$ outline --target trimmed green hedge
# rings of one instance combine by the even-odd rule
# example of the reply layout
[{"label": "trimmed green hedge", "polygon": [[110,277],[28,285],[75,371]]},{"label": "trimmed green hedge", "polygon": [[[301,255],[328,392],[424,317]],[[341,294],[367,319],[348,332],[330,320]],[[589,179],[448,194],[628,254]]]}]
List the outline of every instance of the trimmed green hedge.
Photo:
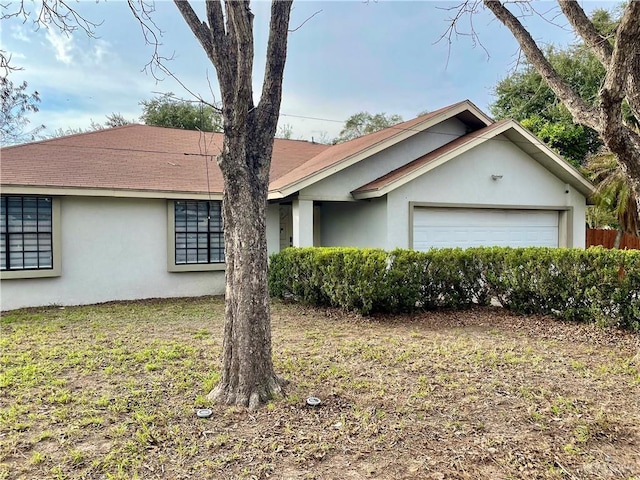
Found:
[{"label": "trimmed green hedge", "polygon": [[521,313],[551,314],[568,320],[593,321],[640,331],[640,251],[610,250],[601,248],[579,249],[547,248],[495,248],[443,249],[420,252],[399,249],[391,252],[375,249],[337,248],[289,248],[271,257],[269,279],[271,295],[282,298],[292,297],[304,303],[345,308],[367,314],[378,312],[398,313],[426,309],[446,308],[461,309],[477,304],[486,305],[494,297],[506,308]]}]

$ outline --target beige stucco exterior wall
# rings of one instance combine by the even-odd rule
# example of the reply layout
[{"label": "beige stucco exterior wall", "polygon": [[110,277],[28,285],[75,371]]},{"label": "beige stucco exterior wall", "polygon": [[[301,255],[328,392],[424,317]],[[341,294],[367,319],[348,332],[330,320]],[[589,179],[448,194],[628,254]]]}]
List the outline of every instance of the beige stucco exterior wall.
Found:
[{"label": "beige stucco exterior wall", "polygon": [[224,294],[224,271],[194,272],[167,272],[167,201],[160,199],[135,199],[80,197],[62,197],[61,202],[62,275],[56,278],[1,280],[0,301],[2,310],[31,306],[89,304],[108,301],[160,297],[173,297]]},{"label": "beige stucco exterior wall", "polygon": [[385,248],[387,235],[386,224],[386,198],[354,203],[340,202],[323,202],[320,208],[321,212],[320,221],[320,234],[322,246],[349,246],[367,248]]},{"label": "beige stucco exterior wall", "polygon": [[[503,136],[499,136],[494,140],[485,142],[388,194],[387,213],[387,248],[410,247],[410,202],[425,203],[445,206],[449,205],[475,207],[515,207],[566,209],[571,212],[571,246],[585,247],[585,217],[586,201],[585,197],[559,179]],[[502,175],[501,179],[493,180],[491,175]]]},{"label": "beige stucco exterior wall", "polygon": [[280,208],[279,204],[269,204],[267,208],[267,219],[266,224],[267,240],[268,254],[269,256],[280,251]]}]

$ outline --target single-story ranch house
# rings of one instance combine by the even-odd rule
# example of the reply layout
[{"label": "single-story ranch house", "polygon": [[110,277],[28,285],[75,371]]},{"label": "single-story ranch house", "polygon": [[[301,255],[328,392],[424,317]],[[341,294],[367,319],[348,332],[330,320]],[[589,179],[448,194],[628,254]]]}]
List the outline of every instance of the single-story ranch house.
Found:
[{"label": "single-story ranch house", "polygon": [[[1,171],[1,310],[30,306],[86,304],[123,299],[220,294],[224,293],[224,247],[220,203],[223,183],[216,161],[223,135],[139,125],[132,125],[3,148]],[[580,173],[514,120],[495,122],[467,100],[363,137],[332,146],[292,140],[275,140],[272,164],[267,229],[269,253],[291,246],[343,246],[427,249],[435,247],[494,245],[521,246],[585,247],[585,203],[593,188]]]}]

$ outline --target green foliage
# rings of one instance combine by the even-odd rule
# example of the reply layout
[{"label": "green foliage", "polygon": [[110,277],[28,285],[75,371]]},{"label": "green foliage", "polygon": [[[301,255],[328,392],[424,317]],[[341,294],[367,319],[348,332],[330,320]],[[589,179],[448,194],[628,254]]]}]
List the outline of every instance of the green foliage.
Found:
[{"label": "green foliage", "polygon": [[601,249],[515,248],[493,247],[494,248],[444,249],[421,252],[406,250],[385,251],[373,249],[335,248],[317,248],[287,249],[271,257],[269,279],[271,295],[281,298],[290,298],[314,305],[340,307],[366,314],[381,312],[397,313],[442,308],[465,309],[477,304],[486,305],[495,297],[505,308],[524,314],[548,314],[569,320],[605,323],[640,331],[640,252]]},{"label": "green foliage", "polygon": [[114,112],[106,116],[107,120],[104,125],[105,128],[111,128],[128,125],[133,123],[135,123],[131,120],[126,119],[121,113]]},{"label": "green foliage", "polygon": [[132,120],[128,120],[120,113],[114,112],[105,116],[107,119],[104,124],[97,122],[91,119],[89,127],[85,128],[80,127],[78,128],[68,128],[66,129],[60,128],[56,130],[51,134],[43,136],[43,138],[57,138],[70,135],[86,133],[104,130],[109,128],[113,128],[128,125],[136,122]]},{"label": "green foliage", "polygon": [[599,141],[594,137],[595,133],[584,126],[575,124],[570,120],[558,122],[547,119],[537,115],[532,115],[531,117],[523,119],[521,122],[523,126],[531,131],[546,144],[572,163],[575,167],[579,167],[584,161],[585,156],[589,154],[593,148],[599,146]]},{"label": "green foliage", "polygon": [[[588,128],[574,124],[570,114],[558,99],[535,68],[525,60],[521,68],[499,82],[496,86],[494,92],[496,99],[490,108],[492,115],[498,119],[513,118],[519,121],[550,146],[575,165],[583,164],[588,154],[595,153],[602,144],[596,132]],[[606,75],[605,69],[588,47],[580,43],[564,49],[559,49],[551,46],[546,49],[545,56],[554,68],[573,90],[589,104],[597,101],[599,91]],[[605,35],[611,35],[618,23],[619,13],[613,13],[600,9],[592,12],[591,19],[598,30]],[[622,109],[627,123],[636,123],[626,102]]]},{"label": "green foliage", "polygon": [[333,144],[340,143],[354,139],[392,126],[402,122],[403,118],[398,114],[390,115],[384,113],[372,114],[368,112],[358,112],[347,119],[343,128],[338,137],[334,139]]},{"label": "green foliage", "polygon": [[196,130],[208,132],[217,132],[222,131],[222,117],[220,113],[212,107],[202,103],[198,104],[183,100],[176,99],[171,92],[149,100],[145,100],[140,102],[143,112],[140,118],[145,124],[149,125],[191,130]]},{"label": "green foliage", "polygon": [[[531,64],[525,62],[522,68],[499,82],[496,86],[494,93],[496,100],[490,107],[491,112],[497,119],[508,118],[516,119],[564,157],[575,165],[583,163],[586,156],[598,150],[601,144],[596,132],[586,127],[574,124],[570,114],[547,85],[543,78]],[[604,68],[590,52],[582,46],[574,46],[562,51],[549,46],[545,56],[557,71],[580,96],[590,102],[594,101],[606,73]]]},{"label": "green foliage", "polygon": [[636,207],[636,199],[627,177],[622,170],[615,156],[608,151],[604,150],[597,154],[590,156],[585,169],[590,179],[596,186],[596,190],[592,198],[596,207],[602,210],[611,212],[617,225],[613,225],[625,232],[636,236],[640,231],[640,214]]}]

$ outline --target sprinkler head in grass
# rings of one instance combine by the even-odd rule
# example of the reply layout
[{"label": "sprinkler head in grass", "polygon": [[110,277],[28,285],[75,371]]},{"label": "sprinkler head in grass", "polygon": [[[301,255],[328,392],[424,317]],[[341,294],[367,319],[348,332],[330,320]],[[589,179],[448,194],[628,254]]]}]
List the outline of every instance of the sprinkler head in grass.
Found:
[{"label": "sprinkler head in grass", "polygon": [[212,414],[213,413],[211,409],[198,409],[197,408],[196,413],[199,418],[209,418]]},{"label": "sprinkler head in grass", "polygon": [[308,397],[306,401],[307,405],[311,406],[312,407],[316,407],[320,405],[321,404],[321,400],[319,398],[315,397]]}]

